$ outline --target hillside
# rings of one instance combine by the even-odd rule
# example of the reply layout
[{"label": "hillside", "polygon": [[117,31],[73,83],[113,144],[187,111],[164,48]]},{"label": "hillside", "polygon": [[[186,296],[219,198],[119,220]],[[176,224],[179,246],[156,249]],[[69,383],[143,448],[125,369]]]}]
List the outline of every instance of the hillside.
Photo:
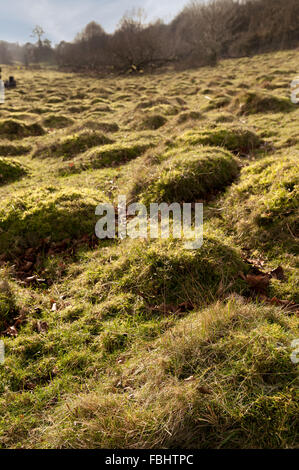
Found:
[{"label": "hillside", "polygon": [[[291,361],[292,341],[298,337],[298,216],[299,106],[290,102],[290,82],[298,74],[299,50],[294,50],[220,62],[218,66],[150,75],[142,74],[102,79],[46,70],[31,71],[8,66],[2,75],[14,75],[19,86],[7,91],[5,104],[0,105],[0,336],[5,344],[5,362],[0,367],[0,448],[292,448],[298,446],[298,366]],[[186,250],[181,239],[98,240],[94,234],[96,205],[105,202],[117,203],[118,195],[126,195],[128,202],[204,202],[204,242],[199,250]]]}]

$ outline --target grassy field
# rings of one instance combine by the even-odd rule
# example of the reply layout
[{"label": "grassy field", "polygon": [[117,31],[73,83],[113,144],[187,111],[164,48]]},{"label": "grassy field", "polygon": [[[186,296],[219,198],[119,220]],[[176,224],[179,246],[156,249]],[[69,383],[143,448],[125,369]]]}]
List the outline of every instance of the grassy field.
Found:
[{"label": "grassy field", "polygon": [[[18,88],[7,91],[5,104],[0,106],[0,335],[5,344],[6,354],[4,365],[0,365],[0,448],[292,448],[298,446],[298,366],[291,361],[291,341],[298,337],[298,218],[299,106],[290,102],[290,81],[298,74],[299,50],[220,62],[215,68],[100,79],[39,69],[32,71],[7,66],[3,73],[17,78]],[[125,194],[130,202],[204,202],[204,244],[199,250],[185,250],[181,240],[97,240],[94,234],[96,206],[102,202],[116,202],[119,194]]]}]

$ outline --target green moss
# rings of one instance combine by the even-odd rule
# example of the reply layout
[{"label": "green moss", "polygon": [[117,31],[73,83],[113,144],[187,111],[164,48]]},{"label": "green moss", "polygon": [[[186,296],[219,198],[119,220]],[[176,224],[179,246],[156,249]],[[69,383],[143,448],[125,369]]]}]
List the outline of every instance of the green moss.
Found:
[{"label": "green moss", "polygon": [[57,158],[61,157],[65,160],[68,160],[83,152],[92,147],[106,144],[111,143],[111,139],[102,134],[94,132],[82,132],[82,133],[73,135],[62,139],[56,143],[46,146],[42,146],[38,148],[35,152],[33,156],[40,158]]},{"label": "green moss", "polygon": [[17,162],[12,160],[8,160],[0,157],[0,186],[19,179],[27,173],[27,171],[21,164]]},{"label": "green moss", "polygon": [[178,144],[189,145],[201,145],[218,146],[223,147],[235,153],[247,153],[259,148],[262,142],[260,138],[253,132],[247,129],[235,127],[228,127],[224,128],[220,127],[216,127],[216,128],[200,130],[199,131],[191,130],[182,135],[177,138]]},{"label": "green moss", "polygon": [[155,173],[151,175],[151,180],[147,181],[137,180],[131,194],[136,195],[140,190],[142,193],[141,200],[147,204],[151,202],[191,202],[201,198],[207,198],[217,191],[224,189],[238,175],[238,164],[232,155],[227,151],[214,147],[198,147],[197,149],[191,150],[182,148],[178,151],[174,149],[167,153],[168,159],[157,168]]}]

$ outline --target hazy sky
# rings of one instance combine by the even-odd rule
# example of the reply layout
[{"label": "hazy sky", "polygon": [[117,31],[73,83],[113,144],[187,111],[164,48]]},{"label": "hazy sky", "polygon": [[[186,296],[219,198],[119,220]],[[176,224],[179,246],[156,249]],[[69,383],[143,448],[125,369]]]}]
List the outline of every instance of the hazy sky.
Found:
[{"label": "hazy sky", "polygon": [[34,40],[30,37],[32,30],[36,24],[41,25],[45,31],[47,36],[53,43],[57,43],[63,40],[71,41],[78,32],[82,30],[87,23],[93,20],[101,24],[107,32],[112,32],[115,28],[123,14],[135,7],[142,7],[146,10],[149,20],[161,18],[166,22],[170,21],[188,2],[188,0],[0,0],[0,40],[23,43]]}]

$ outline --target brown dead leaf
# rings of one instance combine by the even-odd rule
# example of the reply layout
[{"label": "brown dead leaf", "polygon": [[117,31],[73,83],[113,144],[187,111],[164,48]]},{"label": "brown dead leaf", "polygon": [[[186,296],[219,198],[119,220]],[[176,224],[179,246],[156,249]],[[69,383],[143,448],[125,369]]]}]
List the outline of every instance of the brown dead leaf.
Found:
[{"label": "brown dead leaf", "polygon": [[210,394],[211,392],[211,390],[206,386],[201,386],[203,385],[199,386],[198,385],[197,389],[200,393],[205,394]]},{"label": "brown dead leaf", "polygon": [[299,313],[299,304],[286,300],[282,300],[275,297],[270,298],[265,295],[259,295],[258,299],[266,303],[282,307],[284,310],[295,313]]},{"label": "brown dead leaf", "polygon": [[242,279],[246,281],[249,287],[257,293],[265,294],[269,285],[270,281],[270,275],[268,274],[260,274],[256,275],[254,274],[250,274],[244,275],[244,273],[240,273]]}]

